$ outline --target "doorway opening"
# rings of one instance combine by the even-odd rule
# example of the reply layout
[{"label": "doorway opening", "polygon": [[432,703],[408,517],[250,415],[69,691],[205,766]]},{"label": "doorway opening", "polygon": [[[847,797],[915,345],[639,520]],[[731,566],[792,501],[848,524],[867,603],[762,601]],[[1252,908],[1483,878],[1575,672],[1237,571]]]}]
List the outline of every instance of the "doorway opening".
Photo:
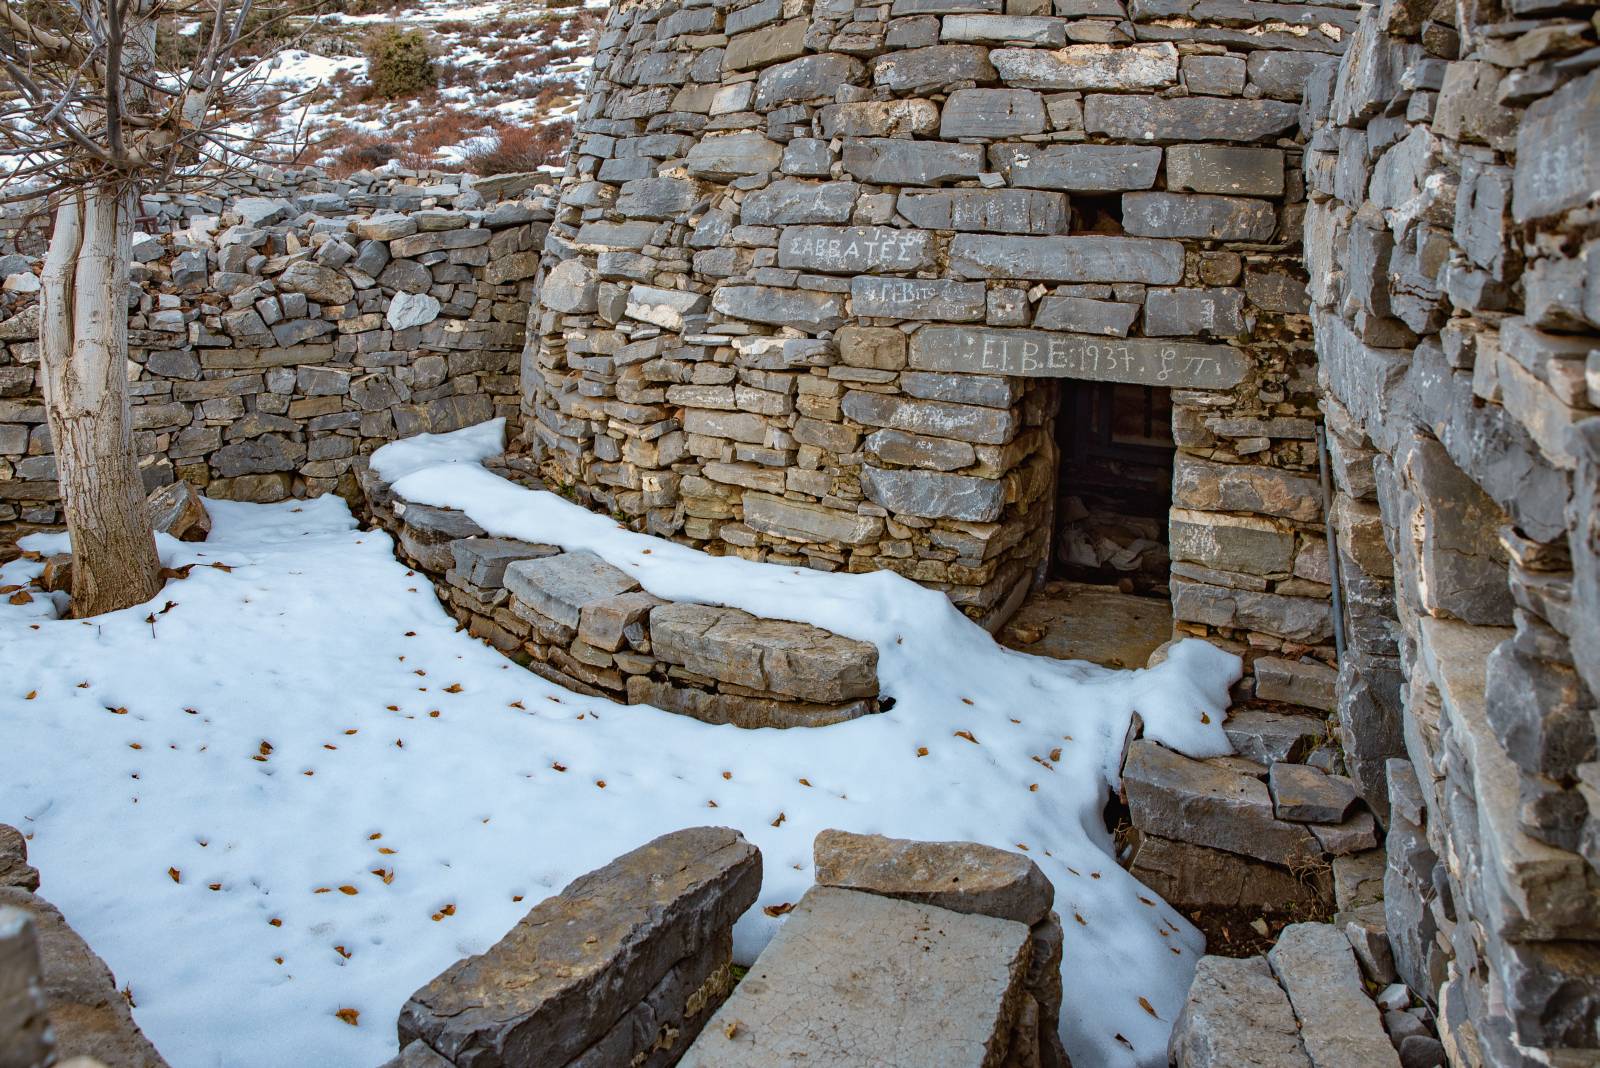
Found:
[{"label": "doorway opening", "polygon": [[1169,389],[1117,383],[1063,381],[1055,428],[1059,455],[1056,520],[1051,576],[1071,581],[1116,586],[1124,593],[1169,598],[1168,524],[1175,445],[1171,430],[1172,408]]}]

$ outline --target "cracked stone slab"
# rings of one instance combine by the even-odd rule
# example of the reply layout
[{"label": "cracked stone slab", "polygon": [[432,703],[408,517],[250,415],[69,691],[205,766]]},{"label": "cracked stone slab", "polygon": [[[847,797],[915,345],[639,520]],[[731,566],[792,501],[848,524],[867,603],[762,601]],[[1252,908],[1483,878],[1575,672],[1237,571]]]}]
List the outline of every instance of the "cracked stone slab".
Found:
[{"label": "cracked stone slab", "polygon": [[639,589],[636,581],[592,552],[584,550],[559,555],[513,562],[504,570],[504,583],[513,595],[543,615],[575,630],[579,627],[582,607]]},{"label": "cracked stone slab", "polygon": [[1400,1060],[1383,1027],[1379,1011],[1363,987],[1360,969],[1346,936],[1337,928],[1328,924],[1302,923],[1287,926],[1268,955],[1272,970],[1287,993],[1300,1024],[1301,1038],[1314,1068],[1399,1068]]},{"label": "cracked stone slab", "polygon": [[1169,1056],[1175,1068],[1312,1068],[1312,1062],[1302,1047],[1290,1002],[1264,959],[1206,956],[1200,960],[1184,1007],[1175,1023],[1169,1045]]},{"label": "cracked stone slab", "polygon": [[682,1068],[750,1068],[802,1064],[840,1068],[979,1068],[1001,1062],[1028,964],[1030,931],[1026,925],[838,888],[814,886],[805,896],[681,1061]]}]

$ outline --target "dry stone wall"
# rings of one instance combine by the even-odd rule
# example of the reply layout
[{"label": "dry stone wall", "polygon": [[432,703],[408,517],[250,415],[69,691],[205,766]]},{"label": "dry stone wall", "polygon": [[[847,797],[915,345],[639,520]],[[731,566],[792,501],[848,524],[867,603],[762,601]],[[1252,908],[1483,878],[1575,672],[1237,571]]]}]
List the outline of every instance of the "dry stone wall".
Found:
[{"label": "dry stone wall", "polygon": [[1600,606],[1600,232],[1600,62],[1592,6],[1514,0],[1508,5],[1389,0],[1366,10],[1338,72],[1312,81],[1306,107],[1316,126],[1306,154],[1308,267],[1337,498],[1334,510],[1349,640],[1339,679],[1337,708],[1350,773],[1389,826],[1384,900],[1399,975],[1435,1007],[1452,1065],[1595,1064],[1600,1042],[1600,765],[1597,760]]},{"label": "dry stone wall", "polygon": [[[134,440],[147,490],[184,479],[212,497],[264,501],[335,491],[354,498],[353,459],[398,436],[450,430],[500,416],[518,419],[516,371],[539,253],[553,206],[526,175],[474,180],[470,176],[364,172],[337,183],[314,172],[263,172],[208,194],[148,194],[134,242],[129,326]],[[59,493],[42,395],[37,336],[37,275],[48,223],[36,204],[10,205],[0,238],[0,526],[59,522]]]},{"label": "dry stone wall", "polygon": [[890,569],[944,591],[972,617],[995,627],[1013,610],[1048,558],[1058,471],[1053,433],[1062,379],[1169,387],[1178,452],[1174,490],[1172,595],[1180,628],[1280,664],[1269,695],[1328,705],[1332,688],[1329,580],[1316,478],[1314,366],[1299,248],[1303,211],[1297,103],[1307,77],[1330,67],[1358,18],[1353,6],[1174,0],[771,0],[706,3],[623,0],[610,9],[559,200],[522,371],[527,440],[549,481],[638,528],[720,552],[832,570]]}]

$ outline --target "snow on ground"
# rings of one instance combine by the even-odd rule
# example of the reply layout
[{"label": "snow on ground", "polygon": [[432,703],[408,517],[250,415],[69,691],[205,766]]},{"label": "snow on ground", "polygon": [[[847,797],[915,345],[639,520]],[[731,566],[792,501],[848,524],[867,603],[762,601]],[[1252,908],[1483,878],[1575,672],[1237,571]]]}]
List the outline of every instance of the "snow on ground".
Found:
[{"label": "snow on ground", "polygon": [[[876,644],[890,712],[822,729],[750,731],[575,695],[549,684],[456,630],[425,581],[395,561],[387,534],[360,531],[339,498],[266,505],[210,502],[215,530],[206,544],[161,543],[169,566],[197,565],[146,605],[86,621],[54,620],[49,598],[0,607],[0,819],[27,832],[44,888],[132,991],[136,1018],[176,1068],[298,1064],[373,1066],[393,1052],[395,1015],[406,996],[460,956],[487,948],[542,896],[656,835],[696,823],[737,826],[764,852],[762,898],[736,928],[736,956],[748,963],[779,923],[761,908],[796,901],[811,882],[811,839],[826,827],[1026,849],[1053,881],[1066,930],[1064,1034],[1076,1065],[1164,1065],[1166,1038],[1202,946],[1199,932],[1116,865],[1099,814],[1132,710],[1145,717],[1147,734],[1198,755],[1229,751],[1220,726],[1238,660],[1198,641],[1182,644],[1155,670],[1119,672],[1005,651],[936,594],[890,573],[838,575],[717,557],[627,531],[554,495],[506,483],[473,462],[499,449],[500,423],[388,446],[374,460],[408,499],[463,508],[493,533],[595,550],[661,596],[735,605],[761,614],[810,622]],[[28,581],[41,566],[21,559],[0,570],[0,586]],[[34,535],[24,547],[58,552],[63,535]]]}]

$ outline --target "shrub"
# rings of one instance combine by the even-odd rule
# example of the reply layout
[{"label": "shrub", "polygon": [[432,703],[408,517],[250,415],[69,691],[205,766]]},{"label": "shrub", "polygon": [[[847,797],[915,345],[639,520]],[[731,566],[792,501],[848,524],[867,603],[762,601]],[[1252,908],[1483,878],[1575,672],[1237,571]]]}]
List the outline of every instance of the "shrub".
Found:
[{"label": "shrub", "polygon": [[468,154],[465,160],[467,167],[480,176],[524,172],[561,164],[572,133],[570,122],[563,121],[539,127],[520,126],[498,131],[493,144]]},{"label": "shrub", "polygon": [[377,32],[369,38],[365,51],[368,68],[368,82],[373,92],[380,97],[391,99],[415,95],[436,89],[438,77],[426,39],[422,33],[415,31],[404,31],[391,27]]}]

